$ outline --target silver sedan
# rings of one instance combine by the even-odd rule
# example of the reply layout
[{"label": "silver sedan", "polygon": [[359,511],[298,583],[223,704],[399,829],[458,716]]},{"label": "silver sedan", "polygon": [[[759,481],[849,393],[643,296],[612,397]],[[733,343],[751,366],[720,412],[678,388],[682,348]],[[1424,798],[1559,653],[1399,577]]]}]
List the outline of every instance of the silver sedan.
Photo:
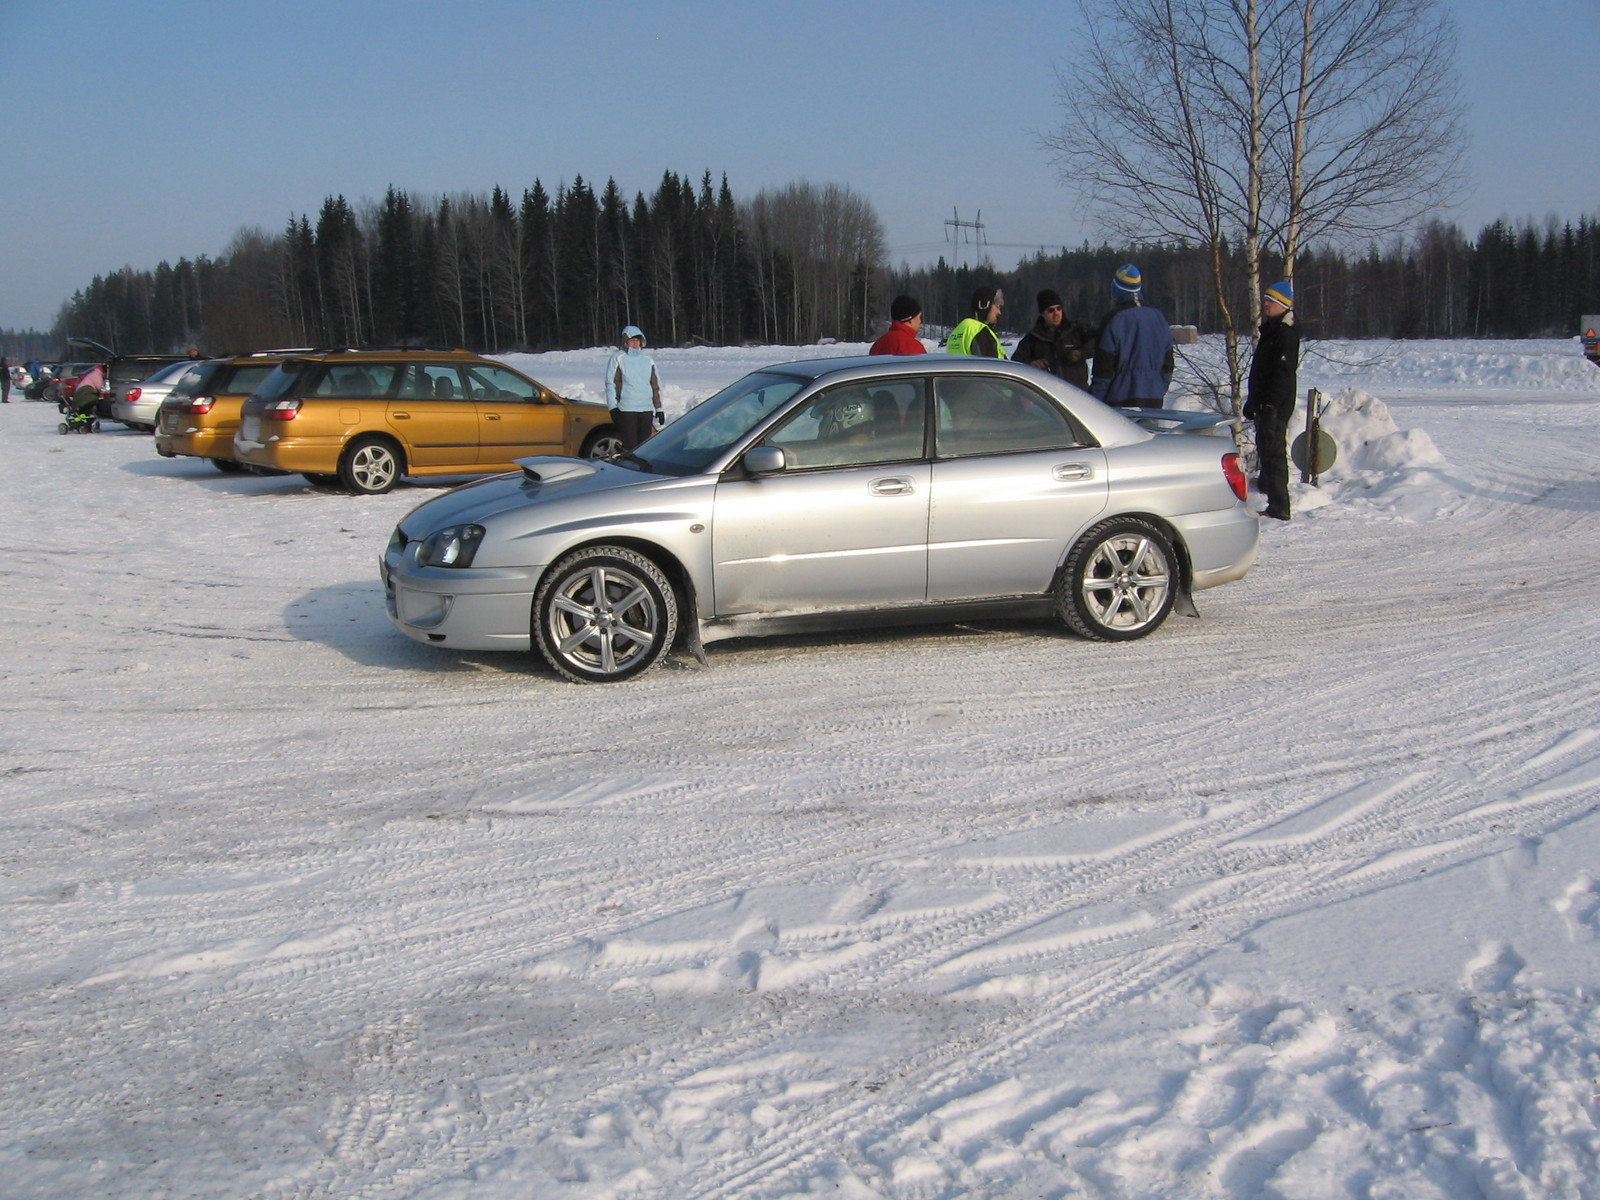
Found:
[{"label": "silver sedan", "polygon": [[134,429],[153,432],[161,403],[179,382],[202,364],[199,360],[184,360],[163,366],[128,390],[126,395],[113,401],[111,407],[112,418]]},{"label": "silver sedan", "polygon": [[696,654],[713,638],[782,629],[901,620],[946,621],[982,614],[1051,614],[1086,639],[1125,641],[1152,633],[1175,607],[1193,615],[1192,592],[1244,577],[1257,556],[1258,522],[1243,503],[1247,483],[1230,440],[1212,435],[1152,433],[1069,385],[1030,367],[997,360],[931,356],[823,360],[775,365],[745,377],[700,404],[623,458],[610,462],[544,456],[520,460],[521,471],[466,485],[422,504],[400,521],[380,562],[390,616],[400,631],[421,642],[459,650],[538,650],[557,672],[578,682],[617,682],[649,669],[677,642]]}]

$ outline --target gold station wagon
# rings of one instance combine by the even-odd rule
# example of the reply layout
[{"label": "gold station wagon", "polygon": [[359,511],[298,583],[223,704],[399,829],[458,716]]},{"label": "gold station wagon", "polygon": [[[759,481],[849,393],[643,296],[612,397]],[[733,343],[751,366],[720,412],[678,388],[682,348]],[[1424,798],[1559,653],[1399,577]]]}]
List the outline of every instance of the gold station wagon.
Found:
[{"label": "gold station wagon", "polygon": [[206,458],[222,472],[237,472],[246,469],[235,458],[233,442],[239,427],[241,410],[247,396],[268,377],[289,352],[281,350],[210,360],[175,386],[157,411],[154,441],[156,452],[164,457],[190,456]]},{"label": "gold station wagon", "polygon": [[303,474],[313,483],[370,495],[389,491],[403,476],[447,476],[514,471],[517,458],[549,454],[601,458],[621,450],[608,410],[600,404],[566,399],[505,365],[464,350],[339,350],[313,352],[285,358],[246,402],[231,452],[243,463]]}]

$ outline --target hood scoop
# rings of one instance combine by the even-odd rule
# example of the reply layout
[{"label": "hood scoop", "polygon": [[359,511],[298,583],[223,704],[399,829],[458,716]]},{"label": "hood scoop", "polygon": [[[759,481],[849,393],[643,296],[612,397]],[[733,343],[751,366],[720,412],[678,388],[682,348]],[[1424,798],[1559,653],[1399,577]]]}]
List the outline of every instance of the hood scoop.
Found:
[{"label": "hood scoop", "polygon": [[554,456],[534,456],[515,460],[525,479],[533,483],[556,482],[562,480],[587,477],[597,473],[596,465],[588,460]]}]

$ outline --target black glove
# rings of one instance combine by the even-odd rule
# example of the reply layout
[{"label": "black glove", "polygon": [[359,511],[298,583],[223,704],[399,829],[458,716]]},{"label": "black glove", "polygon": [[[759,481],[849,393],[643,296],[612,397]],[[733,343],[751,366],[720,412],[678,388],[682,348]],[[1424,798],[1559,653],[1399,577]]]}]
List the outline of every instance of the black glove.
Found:
[{"label": "black glove", "polygon": [[1245,403],[1242,410],[1242,414],[1245,419],[1254,420],[1256,413],[1256,405],[1254,401],[1250,400]]},{"label": "black glove", "polygon": [[658,408],[654,412],[654,422],[657,427],[665,426],[665,417],[664,410]]}]

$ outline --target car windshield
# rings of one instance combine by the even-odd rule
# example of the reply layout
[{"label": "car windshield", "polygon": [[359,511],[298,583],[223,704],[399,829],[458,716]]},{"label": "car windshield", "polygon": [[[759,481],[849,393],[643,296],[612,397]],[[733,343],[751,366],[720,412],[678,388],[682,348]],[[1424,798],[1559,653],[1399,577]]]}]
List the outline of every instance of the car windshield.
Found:
[{"label": "car windshield", "polygon": [[688,411],[640,446],[633,461],[643,460],[650,472],[669,475],[686,475],[701,472],[752,429],[761,424],[810,381],[805,377],[758,371],[739,380]]}]

